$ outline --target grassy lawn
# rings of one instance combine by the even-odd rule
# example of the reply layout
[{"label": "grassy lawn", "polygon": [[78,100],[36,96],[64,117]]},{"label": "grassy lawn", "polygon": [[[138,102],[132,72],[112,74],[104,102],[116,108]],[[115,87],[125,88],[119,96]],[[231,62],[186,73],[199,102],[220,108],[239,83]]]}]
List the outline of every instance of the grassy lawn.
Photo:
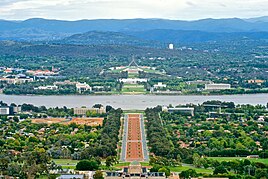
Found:
[{"label": "grassy lawn", "polygon": [[189,169],[193,169],[197,171],[195,172],[202,173],[212,173],[213,171],[213,169],[196,168],[192,166],[182,166],[178,167],[169,167],[172,172],[181,172]]},{"label": "grassy lawn", "polygon": [[164,75],[166,74],[161,72],[161,71],[150,69],[144,69],[143,68],[144,72],[148,73],[152,73],[157,74]]},{"label": "grassy lawn", "polygon": [[[131,162],[121,162],[115,165],[113,166],[116,167],[129,166]],[[143,166],[150,166],[149,163],[150,162],[141,162],[139,163]]]},{"label": "grassy lawn", "polygon": [[141,162],[139,163],[143,166],[150,166],[149,163],[150,162]]},{"label": "grassy lawn", "polygon": [[218,160],[219,162],[224,161],[240,160],[249,159],[251,161],[255,162],[259,162],[264,163],[268,165],[268,159],[259,159],[261,158],[257,159],[252,158],[240,157],[207,157],[210,159]]},{"label": "grassy lawn", "polygon": [[65,159],[53,159],[54,162],[59,165],[76,165],[79,161],[79,160]]},{"label": "grassy lawn", "polygon": [[140,115],[140,113],[143,114],[144,114],[144,110],[124,110],[124,113],[127,113],[125,114],[130,113],[139,113]]},{"label": "grassy lawn", "polygon": [[122,170],[119,168],[114,166],[108,167],[104,165],[102,165],[101,167],[100,165],[100,170],[104,170],[115,171]]},{"label": "grassy lawn", "polygon": [[139,75],[136,73],[128,73],[128,78],[138,78]]},{"label": "grassy lawn", "polygon": [[113,166],[116,167],[129,166],[130,162],[121,162],[115,165]]},{"label": "grassy lawn", "polygon": [[129,84],[125,84],[122,89],[122,92],[125,93],[133,93],[131,92],[136,93],[144,93],[145,91],[144,87],[143,85]]},{"label": "grassy lawn", "polygon": [[[42,175],[38,177],[36,178],[38,179],[48,179],[48,176],[46,175]],[[59,173],[58,175],[52,175],[57,177],[60,176]],[[51,175],[50,174],[50,176],[51,176]]]}]

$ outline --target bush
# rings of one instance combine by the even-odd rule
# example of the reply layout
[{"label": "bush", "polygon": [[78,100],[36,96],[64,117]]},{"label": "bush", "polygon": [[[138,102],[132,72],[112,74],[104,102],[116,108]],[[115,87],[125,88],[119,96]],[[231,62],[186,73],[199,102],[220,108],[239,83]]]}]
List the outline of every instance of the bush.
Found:
[{"label": "bush", "polygon": [[81,170],[83,171],[88,170],[92,171],[93,170],[97,170],[99,167],[99,165],[97,161],[93,159],[89,160],[83,160],[77,163],[76,168],[76,170]]}]

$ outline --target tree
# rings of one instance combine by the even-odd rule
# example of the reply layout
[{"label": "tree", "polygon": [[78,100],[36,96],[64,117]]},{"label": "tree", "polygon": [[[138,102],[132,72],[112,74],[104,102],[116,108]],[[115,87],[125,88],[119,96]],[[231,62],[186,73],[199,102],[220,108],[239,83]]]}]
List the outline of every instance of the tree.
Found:
[{"label": "tree", "polygon": [[97,170],[93,176],[94,179],[104,179],[102,171],[98,170],[98,172]]},{"label": "tree", "polygon": [[109,156],[107,157],[105,162],[107,167],[109,167],[113,164],[114,160],[112,156]]},{"label": "tree", "polygon": [[267,179],[268,177],[268,170],[266,169],[258,169],[257,168],[255,177],[258,179]]},{"label": "tree", "polygon": [[94,107],[92,108],[100,108],[104,106],[101,104],[96,104],[92,106]]},{"label": "tree", "polygon": [[10,176],[23,178],[22,177],[22,175],[24,175],[24,177],[26,177],[23,173],[22,170],[21,166],[20,165],[16,163],[13,163],[9,165],[7,171],[8,171],[8,175]]},{"label": "tree", "polygon": [[251,164],[250,160],[246,159],[244,161],[244,165],[250,165]]},{"label": "tree", "polygon": [[79,162],[78,162],[76,166],[76,170],[80,170],[84,171],[88,170],[92,171],[90,170],[97,170],[99,168],[99,164],[98,163],[95,159],[90,159],[92,160],[82,160]]},{"label": "tree", "polygon": [[202,165],[201,157],[196,153],[194,153],[193,156],[193,165],[198,168],[200,168]]},{"label": "tree", "polygon": [[160,168],[164,167],[163,166],[157,164],[153,165],[153,166],[150,170],[150,172],[158,172]]},{"label": "tree", "polygon": [[109,105],[107,105],[106,108],[106,113],[107,113],[113,109],[113,107]]},{"label": "tree", "polygon": [[48,173],[48,165],[51,159],[50,158],[47,152],[43,148],[39,148],[37,149],[36,149],[32,152],[30,152],[24,153],[21,159],[23,162],[22,171],[26,174],[29,179],[33,178],[39,174],[44,173]]},{"label": "tree", "polygon": [[158,172],[164,172],[167,177],[170,176],[170,169],[165,167],[163,167],[159,169]]},{"label": "tree", "polygon": [[215,175],[220,174],[228,173],[224,166],[222,165],[218,166],[214,169],[214,170],[213,174],[217,174]]},{"label": "tree", "polygon": [[192,177],[197,177],[198,175],[196,171],[192,169],[189,169],[185,171],[182,171],[179,175],[181,179],[188,179]]},{"label": "tree", "polygon": [[19,122],[19,118],[16,116],[13,117],[14,122]]}]

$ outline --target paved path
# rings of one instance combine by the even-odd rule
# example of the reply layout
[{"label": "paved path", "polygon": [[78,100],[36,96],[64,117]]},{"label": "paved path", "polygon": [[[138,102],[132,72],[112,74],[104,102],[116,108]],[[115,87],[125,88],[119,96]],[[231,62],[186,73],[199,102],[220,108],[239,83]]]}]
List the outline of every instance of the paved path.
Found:
[{"label": "paved path", "polygon": [[144,125],[144,122],[142,114],[126,114],[124,118],[124,127],[122,143],[122,148],[121,153],[120,160],[125,162],[128,161],[149,161],[149,157],[148,150],[146,142],[146,137]]},{"label": "paved path", "polygon": [[123,133],[122,144],[121,155],[120,160],[122,161],[126,161],[126,153],[127,143],[127,139],[128,135],[127,137],[128,125],[128,117],[126,114],[124,117],[124,124]]},{"label": "paved path", "polygon": [[143,153],[144,157],[144,161],[149,161],[149,154],[147,145],[146,136],[145,130],[144,123],[143,115],[142,114],[140,115],[141,121],[141,125],[142,139]]}]

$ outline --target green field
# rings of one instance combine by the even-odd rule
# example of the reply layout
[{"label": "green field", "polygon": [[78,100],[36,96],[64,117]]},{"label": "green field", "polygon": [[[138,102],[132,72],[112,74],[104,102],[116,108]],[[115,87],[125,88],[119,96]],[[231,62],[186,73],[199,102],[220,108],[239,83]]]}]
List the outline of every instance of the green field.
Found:
[{"label": "green field", "polygon": [[133,84],[125,84],[122,89],[122,92],[125,93],[144,93],[145,91],[144,87],[143,85]]},{"label": "green field", "polygon": [[209,159],[213,159],[219,161],[219,162],[224,161],[240,160],[242,160],[247,159],[254,162],[259,162],[264,163],[268,165],[268,158],[266,159],[259,159],[261,158],[257,159],[242,157],[208,157]]},{"label": "green field", "polygon": [[136,73],[128,73],[128,78],[138,78],[140,76]]},{"label": "green field", "polygon": [[119,163],[114,165],[114,167],[118,167],[129,166],[130,162],[121,162]]},{"label": "green field", "polygon": [[53,159],[53,160],[57,165],[61,165],[63,167],[61,168],[68,169],[75,169],[76,165],[79,161],[79,160],[64,159]]},{"label": "green field", "polygon": [[169,167],[170,171],[175,172],[180,172],[190,169],[194,169],[196,172],[201,173],[212,173],[213,171],[213,169],[198,168],[196,168],[193,166],[180,166],[178,167]]}]

